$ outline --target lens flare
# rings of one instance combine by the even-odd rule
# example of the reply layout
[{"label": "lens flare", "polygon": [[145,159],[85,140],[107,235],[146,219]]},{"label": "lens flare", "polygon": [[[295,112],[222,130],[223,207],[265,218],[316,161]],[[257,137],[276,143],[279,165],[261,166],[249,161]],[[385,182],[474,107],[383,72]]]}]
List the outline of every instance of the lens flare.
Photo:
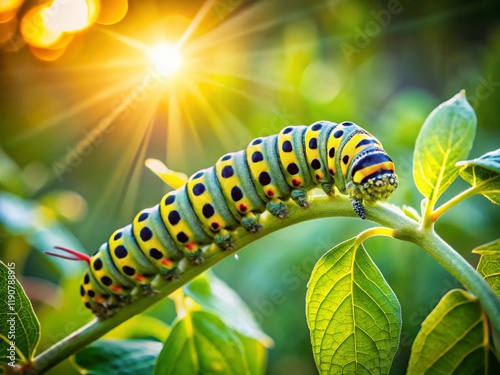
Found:
[{"label": "lens flare", "polygon": [[182,64],[182,57],[178,48],[176,45],[166,43],[162,43],[153,48],[149,53],[150,59],[155,65],[158,72],[163,75],[170,75],[178,71]]}]

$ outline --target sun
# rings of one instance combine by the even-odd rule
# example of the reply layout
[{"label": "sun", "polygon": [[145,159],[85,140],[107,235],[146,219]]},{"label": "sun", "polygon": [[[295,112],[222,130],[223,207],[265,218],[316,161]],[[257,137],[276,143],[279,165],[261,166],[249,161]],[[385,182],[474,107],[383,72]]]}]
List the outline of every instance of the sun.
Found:
[{"label": "sun", "polygon": [[160,43],[154,47],[149,51],[149,55],[151,60],[155,65],[158,72],[163,75],[168,76],[178,72],[181,67],[182,63],[182,57],[178,47],[174,44],[166,43]]}]

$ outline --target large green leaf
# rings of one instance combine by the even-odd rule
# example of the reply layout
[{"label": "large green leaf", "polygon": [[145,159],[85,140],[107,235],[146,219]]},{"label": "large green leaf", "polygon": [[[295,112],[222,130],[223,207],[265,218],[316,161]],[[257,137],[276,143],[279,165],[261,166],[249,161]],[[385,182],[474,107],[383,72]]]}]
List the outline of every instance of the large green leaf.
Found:
[{"label": "large green leaf", "polygon": [[244,336],[237,332],[236,333],[241,341],[244,351],[246,359],[246,363],[248,367],[250,375],[262,375],[265,373],[267,361],[267,350],[266,346],[259,341],[255,339]]},{"label": "large green leaf", "polygon": [[461,177],[477,189],[477,192],[483,195],[495,204],[500,204],[500,149],[489,152],[476,159],[458,162],[456,165],[461,167],[460,172]]},{"label": "large green leaf", "polygon": [[156,341],[142,340],[108,340],[100,340],[79,352],[74,357],[74,362],[77,367],[81,369],[83,373],[91,375],[107,375],[111,374],[130,375],[152,375],[156,360],[162,348],[162,344]]},{"label": "large green leaf", "polygon": [[236,333],[214,314],[203,311],[191,311],[182,318],[176,321],[169,336],[166,341],[158,359],[154,372],[155,375],[166,375],[170,374],[181,375],[212,374],[236,375],[240,374],[249,375],[250,371],[247,365],[243,345]]},{"label": "large green leaf", "polygon": [[218,316],[230,327],[245,336],[257,339],[267,347],[271,347],[274,341],[262,331],[253,317],[250,310],[238,294],[212,272],[207,271],[188,284],[183,289],[185,295],[192,298],[206,310],[213,312]]},{"label": "large green leaf", "polygon": [[468,374],[479,373],[484,370],[488,360],[488,338],[483,335],[488,332],[485,316],[477,300],[463,290],[456,289],[447,293],[424,321],[420,331],[414,341],[408,370],[408,374],[421,374],[425,373],[446,374]]},{"label": "large green leaf", "polygon": [[316,265],[309,280],[306,302],[307,320],[310,331],[315,361],[321,374],[356,373],[385,374],[389,372],[393,357],[398,347],[401,328],[401,310],[398,300],[369,256],[362,245],[358,249],[354,247],[355,238],[338,245],[323,256]]},{"label": "large green leaf", "polygon": [[462,91],[449,100],[438,106],[426,119],[417,138],[414,152],[413,165],[413,176],[418,190],[432,202],[435,202],[438,198],[454,180],[458,176],[459,169],[455,166],[456,162],[467,157],[472,146],[475,134],[477,120],[474,110],[466,100],[465,91]]},{"label": "large green leaf", "polygon": [[15,263],[9,263],[6,265],[0,261],[0,296],[0,362],[10,363],[15,362],[27,363],[32,359],[35,351],[40,339],[40,324],[34,312],[30,301],[26,295],[22,287],[15,277]]},{"label": "large green leaf", "polygon": [[472,252],[481,255],[481,257],[477,267],[477,271],[479,272],[492,288],[495,293],[500,297],[500,239],[491,242],[480,246],[473,250]]}]

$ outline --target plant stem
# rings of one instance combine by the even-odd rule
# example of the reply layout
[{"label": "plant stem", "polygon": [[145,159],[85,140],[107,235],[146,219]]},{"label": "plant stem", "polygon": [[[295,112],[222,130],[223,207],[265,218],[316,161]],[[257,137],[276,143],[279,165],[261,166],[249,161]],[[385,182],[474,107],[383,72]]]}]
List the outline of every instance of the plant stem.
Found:
[{"label": "plant stem", "polygon": [[432,213],[431,218],[432,222],[436,222],[441,215],[460,202],[465,199],[473,195],[477,194],[480,189],[480,186],[472,186],[465,190],[454,197],[439,207]]},{"label": "plant stem", "polygon": [[493,326],[497,332],[500,332],[500,299],[494,292],[489,285],[481,276],[465,259],[443,240],[433,231],[424,231],[416,233],[412,241],[421,247],[447,270],[471,292],[474,296],[478,298],[481,304],[491,321]]},{"label": "plant stem", "polygon": [[385,227],[377,227],[373,228],[370,228],[360,233],[356,238],[354,245],[355,248],[360,247],[358,246],[369,238],[376,236],[383,236],[394,237],[394,229],[389,228]]},{"label": "plant stem", "polygon": [[421,230],[429,230],[433,229],[434,221],[432,221],[432,215],[434,208],[434,206],[435,202],[428,198],[425,202],[425,208],[423,212],[422,213],[422,217]]},{"label": "plant stem", "polygon": [[[453,275],[478,297],[496,330],[500,333],[500,300],[485,281],[466,261],[438,236],[431,230],[420,230],[420,224],[404,215],[400,210],[389,204],[378,203],[373,207],[366,207],[366,218],[387,227],[385,231],[389,230],[394,237],[403,240],[413,242],[419,245],[431,255]],[[124,307],[113,316],[103,321],[95,320],[66,337],[38,355],[33,361],[30,367],[22,369],[23,374],[38,374],[42,373],[89,344],[120,324],[145,310],[223,259],[234,254],[234,251],[220,251],[215,245],[211,245],[205,252],[205,261],[199,265],[195,265],[185,262],[180,264],[181,274],[178,280],[167,282],[162,279],[154,286],[158,293],[139,299],[133,303]],[[308,209],[304,209],[294,204],[289,205],[289,216],[285,219],[278,219],[266,212],[260,217],[264,228],[257,233],[249,234],[241,228],[235,231],[233,237],[236,249],[240,250],[250,243],[284,227],[308,220],[329,217],[358,217],[353,211],[350,200],[345,196],[327,197],[323,195],[311,198],[311,205]]]},{"label": "plant stem", "polygon": [[[437,234],[432,229],[415,229],[416,222],[410,225],[404,225],[395,228],[394,236],[395,238],[415,243],[421,247],[449,272],[453,276],[478,298],[484,310],[487,314],[496,332],[500,333],[500,299],[485,280],[481,276],[467,261]],[[393,217],[401,220],[400,213],[392,208]],[[385,217],[383,217],[384,222],[377,220],[376,221],[387,226],[394,226],[385,222]]]}]

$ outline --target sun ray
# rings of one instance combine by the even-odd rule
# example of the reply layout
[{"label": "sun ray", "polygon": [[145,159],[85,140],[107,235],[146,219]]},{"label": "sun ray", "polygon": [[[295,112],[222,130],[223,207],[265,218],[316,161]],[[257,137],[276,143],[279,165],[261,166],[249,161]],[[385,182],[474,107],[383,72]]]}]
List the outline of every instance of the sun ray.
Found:
[{"label": "sun ray", "polygon": [[251,73],[247,74],[242,73],[241,70],[235,71],[225,70],[215,67],[215,68],[204,66],[200,64],[202,66],[197,73],[208,76],[211,75],[224,76],[233,78],[237,78],[248,82],[257,84],[263,87],[275,90],[283,90],[290,89],[290,87],[280,80],[269,77],[262,77],[262,75],[252,75]]},{"label": "sun ray", "polygon": [[199,80],[201,82],[205,82],[213,85],[222,87],[226,90],[233,92],[242,97],[247,99],[253,103],[257,105],[264,110],[265,109],[269,110],[273,107],[268,101],[257,95],[249,93],[248,91],[239,89],[234,87],[228,86],[212,78],[208,77],[200,77]]},{"label": "sun ray", "polygon": [[199,26],[206,16],[208,12],[218,0],[206,0],[195,16],[191,22],[189,26],[180,39],[178,43],[179,47],[182,47],[189,38]]},{"label": "sun ray", "polygon": [[144,52],[142,53],[147,53],[148,51],[148,46],[140,41],[131,37],[124,35],[104,27],[100,27],[99,30],[100,30],[111,37],[125,45],[137,50]]},{"label": "sun ray", "polygon": [[146,159],[146,153],[154,127],[153,125],[154,119],[152,118],[147,126],[146,125],[145,131],[137,149],[124,183],[121,186],[121,190],[119,196],[119,201],[123,202],[119,209],[118,215],[121,217],[131,217],[136,210],[135,204],[139,189],[140,181],[140,176],[144,168],[144,163]]},{"label": "sun ray", "polygon": [[[18,136],[8,141],[6,144],[10,146],[34,137],[39,134],[55,126],[62,126],[64,121],[76,116],[85,111],[90,109],[93,105],[105,100],[116,94],[123,91],[128,87],[132,86],[133,81],[130,79],[116,86],[106,88],[89,97],[80,103],[76,104],[65,111],[39,124],[34,128],[27,132],[24,132]],[[110,113],[102,120],[104,121],[108,118],[115,118],[120,114]]]},{"label": "sun ray", "polygon": [[[333,4],[330,2],[321,2],[313,6],[305,7],[289,13],[285,13],[280,17],[275,17],[275,12],[271,10],[272,2],[258,2],[252,4],[248,7],[228,20],[191,43],[189,51],[192,53],[201,54],[217,45],[247,37],[253,34],[257,34],[264,31],[269,32],[272,28],[288,22],[294,22],[304,16],[315,13]],[[336,0],[339,2],[343,0]]]},{"label": "sun ray", "polygon": [[[189,150],[202,150],[203,144],[198,131],[199,127],[193,121],[189,110],[184,112],[184,117],[183,115],[182,107],[179,102],[179,98],[175,90],[170,90],[168,104],[168,123],[166,159],[170,164],[172,161],[175,168],[184,172],[187,168],[189,164],[184,159],[179,161],[179,145],[185,145],[186,149],[182,150],[183,155],[189,154]],[[188,127],[180,126],[180,124],[186,124],[187,123]]]},{"label": "sun ray", "polygon": [[[136,166],[143,166],[145,157],[135,159],[134,157],[141,146],[144,136],[152,126],[155,115],[160,99],[160,95],[156,95],[146,102],[140,110],[135,111],[135,116],[139,118],[133,123],[142,124],[141,126],[131,127],[131,131],[127,133],[128,142],[124,142],[120,154],[116,156],[117,162],[110,174],[106,184],[102,189],[99,199],[94,203],[93,208],[83,229],[84,234],[90,235],[94,222],[101,216],[103,212],[110,212],[114,213],[121,212],[121,207],[125,204],[127,210],[130,211],[130,207],[116,191],[124,187],[126,188],[125,183],[131,169],[135,169]],[[131,218],[125,214],[123,225]],[[129,203],[132,204],[135,202],[135,195]]]}]

